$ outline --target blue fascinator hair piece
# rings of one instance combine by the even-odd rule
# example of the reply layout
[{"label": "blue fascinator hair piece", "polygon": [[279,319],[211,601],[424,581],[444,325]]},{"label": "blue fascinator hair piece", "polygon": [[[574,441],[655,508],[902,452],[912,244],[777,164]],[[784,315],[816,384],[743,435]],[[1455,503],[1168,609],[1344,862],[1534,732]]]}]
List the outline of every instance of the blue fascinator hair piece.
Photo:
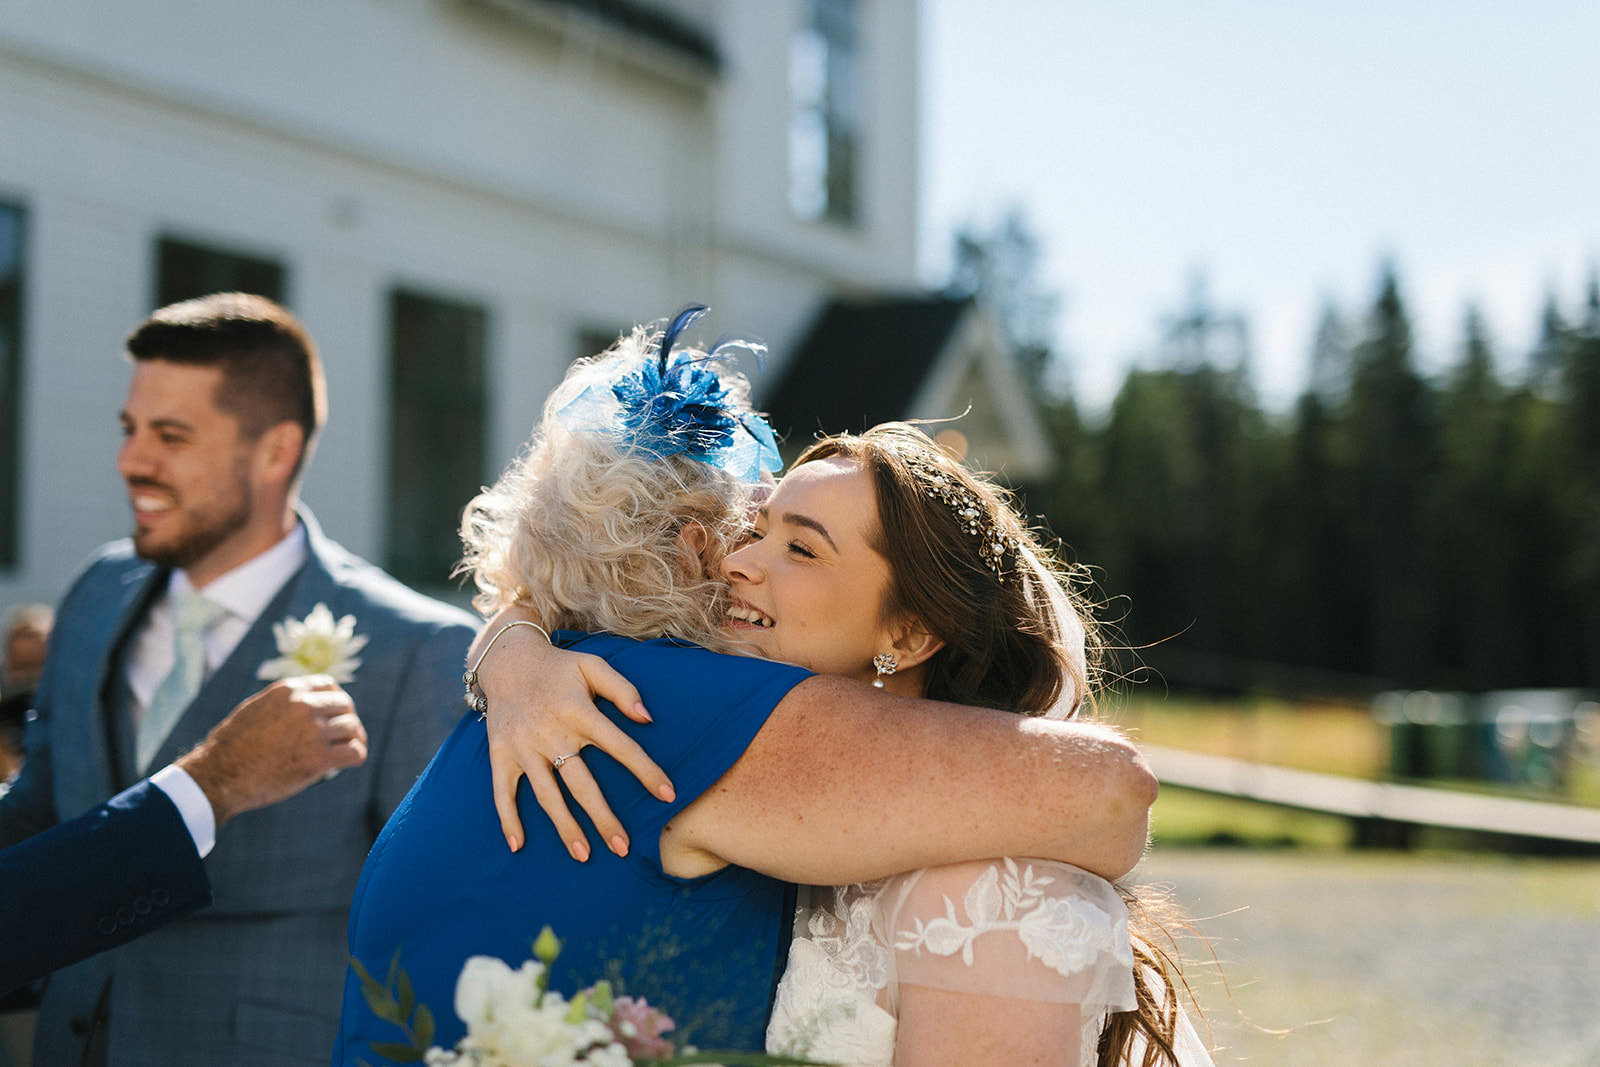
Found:
[{"label": "blue fascinator hair piece", "polygon": [[760,358],[765,346],[745,341],[721,342],[701,357],[672,349],[682,333],[710,310],[706,305],[693,305],[678,313],[656,343],[655,355],[607,384],[592,384],[558,412],[561,424],[576,432],[610,432],[621,446],[662,457],[683,454],[723,470],[748,484],[759,481],[763,470],[776,472],[782,465],[774,433],[763,418],[736,401],[724,385],[714,366],[723,350],[742,346]]}]

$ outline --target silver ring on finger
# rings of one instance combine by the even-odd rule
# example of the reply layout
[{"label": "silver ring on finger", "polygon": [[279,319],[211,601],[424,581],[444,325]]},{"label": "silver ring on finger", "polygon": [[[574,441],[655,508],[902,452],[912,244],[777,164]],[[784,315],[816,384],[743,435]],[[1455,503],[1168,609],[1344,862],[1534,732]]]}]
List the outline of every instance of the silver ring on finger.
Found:
[{"label": "silver ring on finger", "polygon": [[562,755],[558,755],[552,762],[552,768],[559,772],[563,765],[570,760],[576,759],[579,754],[578,750],[570,753]]}]

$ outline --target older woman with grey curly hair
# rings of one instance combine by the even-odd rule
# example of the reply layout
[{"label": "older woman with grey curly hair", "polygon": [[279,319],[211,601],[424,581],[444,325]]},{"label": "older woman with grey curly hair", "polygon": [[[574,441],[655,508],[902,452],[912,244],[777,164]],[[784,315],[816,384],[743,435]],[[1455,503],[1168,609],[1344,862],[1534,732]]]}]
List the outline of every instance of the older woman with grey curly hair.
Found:
[{"label": "older woman with grey curly hair", "polygon": [[[550,925],[567,943],[549,978],[566,992],[613,973],[678,1021],[681,1036],[700,1045],[759,1049],[790,937],[795,883],[851,883],[926,866],[1008,854],[1050,857],[1114,878],[1132,868],[1142,850],[1155,782],[1132,746],[1104,728],[912,699],[763,659],[713,651],[730,643],[717,567],[747,523],[753,489],[776,462],[770,429],[751,411],[741,382],[710,352],[675,347],[693,313],[660,330],[632,332],[607,354],[575,366],[551,399],[525,455],[470,507],[462,528],[482,610],[502,613],[485,628],[468,675],[470,709],[379,837],[357,888],[350,922],[352,955],[378,974],[398,955],[420,1003],[446,1005],[465,958],[483,953],[520,963],[539,928]],[[604,725],[528,769],[531,788],[515,792],[516,774],[491,775],[490,725],[550,680],[586,704],[591,683],[608,696]],[[356,1062],[368,1043],[397,1036],[367,1009],[354,976],[347,986],[338,1062]],[[606,793],[617,807],[589,808],[611,847],[592,856],[577,822],[526,818],[536,801],[550,811]],[[463,1028],[441,1012],[437,1038],[449,1045]],[[497,797],[513,806],[506,850],[496,810]],[[607,746],[578,754],[583,744],[604,736]]]},{"label": "older woman with grey curly hair", "polygon": [[[648,358],[650,335],[641,326],[600,356],[577,362],[545,404],[543,417],[528,447],[492,487],[471,500],[460,527],[466,555],[457,572],[470,574],[479,589],[473,604],[487,616],[516,605],[549,628],[604,631],[641,640],[669,636],[719,648],[727,591],[714,566],[744,536],[752,486],[746,479],[777,466],[776,447],[764,425],[749,415],[749,430],[728,414],[717,438],[739,438],[706,453],[719,461],[711,462],[690,451],[672,451],[674,432],[686,439],[697,431],[693,409],[682,413],[682,426],[665,425],[654,438],[633,433],[629,417],[669,419],[673,413],[646,411],[645,383],[629,376],[657,371]],[[707,409],[707,395],[731,412],[749,413],[748,386],[742,377],[687,358],[683,408]],[[617,382],[639,387],[634,412],[614,393]],[[697,381],[704,396],[689,398]]]}]

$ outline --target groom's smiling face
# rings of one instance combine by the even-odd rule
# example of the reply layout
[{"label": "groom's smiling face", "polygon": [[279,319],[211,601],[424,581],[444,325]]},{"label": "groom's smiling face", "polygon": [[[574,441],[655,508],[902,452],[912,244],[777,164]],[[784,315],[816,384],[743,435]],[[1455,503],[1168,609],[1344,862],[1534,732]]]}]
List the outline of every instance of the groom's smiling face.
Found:
[{"label": "groom's smiling face", "polygon": [[229,550],[252,521],[251,460],[254,442],[243,433],[238,417],[219,408],[214,400],[223,375],[219,367],[179,364],[153,358],[136,362],[127,402],[120,414],[124,441],[118,453],[118,468],[128,489],[135,523],[134,546],[140,557],[169,566],[189,569],[199,585],[204,578],[193,571],[222,573],[234,564]]}]

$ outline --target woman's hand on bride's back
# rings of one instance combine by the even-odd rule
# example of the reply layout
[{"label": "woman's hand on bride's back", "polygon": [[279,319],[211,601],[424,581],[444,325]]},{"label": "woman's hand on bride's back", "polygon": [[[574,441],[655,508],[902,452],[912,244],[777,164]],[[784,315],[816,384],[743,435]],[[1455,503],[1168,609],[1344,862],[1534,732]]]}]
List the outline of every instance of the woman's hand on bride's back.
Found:
[{"label": "woman's hand on bride's back", "polygon": [[493,648],[477,667],[478,684],[487,701],[487,725],[495,804],[508,845],[515,852],[525,840],[516,802],[517,782],[525,775],[540,806],[576,860],[587,860],[590,851],[586,836],[568,807],[556,778],[558,774],[613,852],[625,856],[629,846],[627,836],[578,753],[593,744],[630,770],[650,793],[668,801],[674,797],[672,783],[642,748],[594,706],[597,699],[609,700],[634,722],[651,721],[635,687],[599,657],[555,648],[532,626],[505,627],[513,621],[534,621],[513,607],[490,619],[468,656],[475,664],[493,639]]}]

